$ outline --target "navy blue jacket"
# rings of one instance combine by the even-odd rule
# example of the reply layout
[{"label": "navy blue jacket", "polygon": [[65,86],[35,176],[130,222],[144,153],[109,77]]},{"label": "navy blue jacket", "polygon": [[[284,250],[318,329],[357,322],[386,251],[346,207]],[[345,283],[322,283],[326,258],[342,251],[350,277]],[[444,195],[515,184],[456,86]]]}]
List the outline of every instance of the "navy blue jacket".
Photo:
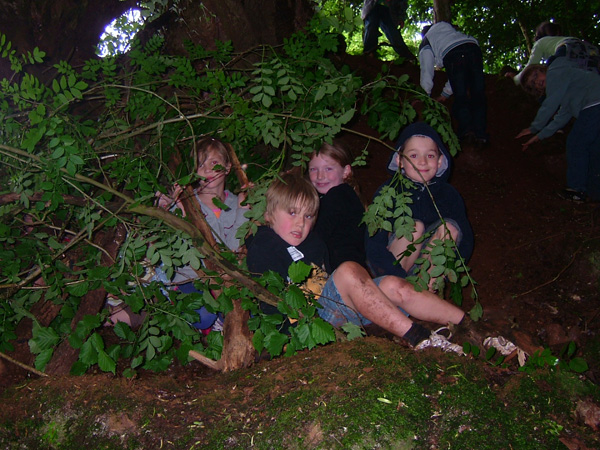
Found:
[{"label": "navy blue jacket", "polygon": [[[401,147],[407,139],[415,135],[427,136],[434,140],[438,146],[444,158],[436,176],[429,182],[428,186],[443,219],[452,220],[457,223],[462,233],[462,238],[458,248],[462,257],[468,261],[472,254],[474,242],[473,232],[467,217],[464,201],[456,189],[448,183],[452,162],[451,156],[437,133],[427,123],[418,122],[408,126],[401,134],[396,145],[397,150]],[[389,232],[381,230],[371,237],[366,236],[366,249],[369,266],[375,276],[394,275],[405,278],[407,274],[387,248],[389,240]],[[410,190],[413,203],[411,207],[414,220],[423,222],[426,229],[440,219],[433,202],[424,185],[413,181],[415,188]],[[393,171],[399,169],[393,161],[394,153],[390,159],[389,169]],[[376,197],[383,187],[389,185],[393,179],[390,179],[377,190]]]}]

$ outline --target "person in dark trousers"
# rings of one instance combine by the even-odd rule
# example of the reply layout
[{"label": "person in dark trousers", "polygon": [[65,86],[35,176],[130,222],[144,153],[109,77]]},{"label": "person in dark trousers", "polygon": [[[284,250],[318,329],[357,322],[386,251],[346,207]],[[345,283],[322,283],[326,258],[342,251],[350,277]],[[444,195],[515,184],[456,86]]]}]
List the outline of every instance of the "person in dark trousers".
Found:
[{"label": "person in dark trousers", "polygon": [[361,14],[361,17],[364,22],[363,51],[364,54],[373,54],[377,48],[380,27],[384,33],[393,48],[398,55],[411,62],[416,63],[416,58],[410,51],[403,39],[400,30],[403,26],[406,19],[406,13],[408,5],[406,0],[365,0]]},{"label": "person in dark trousers", "polygon": [[438,100],[443,102],[454,93],[454,102],[452,106],[452,114],[458,123],[457,135],[462,142],[483,146],[489,143],[489,137],[486,131],[487,122],[486,115],[487,106],[486,102],[482,55],[481,50],[476,39],[458,31],[449,22],[440,22],[424,27],[422,33],[423,39],[419,50],[420,72],[420,84],[427,94],[431,96],[435,68],[445,68],[448,76],[448,81]]},{"label": "person in dark trousers", "polygon": [[549,66],[541,65],[530,65],[522,72],[521,85],[525,90],[538,98],[545,94],[545,98],[530,126],[519,133],[515,138],[530,137],[521,145],[525,152],[531,145],[548,138],[565,126],[574,118],[574,122],[566,141],[567,163],[566,189],[559,192],[559,197],[578,203],[588,200],[600,201],[600,77],[593,72],[580,69],[568,58],[563,56],[553,60]]}]

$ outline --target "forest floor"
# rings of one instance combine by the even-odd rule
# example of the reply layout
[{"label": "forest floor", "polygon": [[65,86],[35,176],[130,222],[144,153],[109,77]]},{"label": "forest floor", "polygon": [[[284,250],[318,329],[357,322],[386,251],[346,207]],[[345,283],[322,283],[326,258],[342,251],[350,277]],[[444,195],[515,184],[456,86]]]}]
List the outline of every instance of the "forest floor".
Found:
[{"label": "forest floor", "polygon": [[[451,182],[463,196],[477,241],[470,265],[484,313],[481,326],[508,337],[531,354],[537,349],[548,348],[557,356],[568,342],[576,343],[576,355],[585,359],[590,367],[584,374],[561,373],[570,383],[546,367],[541,369],[545,378],[534,378],[538,390],[523,393],[529,378],[514,367],[499,368],[481,359],[443,354],[434,349],[418,354],[398,343],[379,337],[337,343],[292,357],[260,362],[249,369],[230,374],[217,374],[193,362],[185,367],[175,366],[163,374],[143,373],[133,381],[105,374],[90,374],[80,377],[40,378],[0,359],[0,389],[4,390],[0,415],[0,442],[5,448],[277,448],[600,448],[600,439],[593,437],[599,426],[600,342],[600,250],[599,203],[576,204],[560,199],[555,193],[565,186],[565,143],[568,130],[523,152],[515,136],[532,121],[538,106],[510,81],[495,75],[486,76],[490,145],[484,149],[464,148],[456,158]],[[428,398],[421,417],[414,408],[406,416],[415,416],[414,437],[390,441],[390,433],[399,433],[387,420],[397,419],[410,401],[394,395],[394,388],[408,396],[411,388],[423,376],[431,387],[420,387],[419,399]],[[387,150],[373,145],[365,167],[354,170],[367,199],[386,178]],[[380,63],[360,57],[347,57],[343,60],[365,79],[376,76]],[[476,389],[471,397],[454,392],[451,399],[454,406],[467,402],[460,412],[445,409],[441,392],[458,386]],[[325,418],[314,419],[317,410],[338,418],[339,434],[328,430]],[[522,443],[509,422],[533,423]],[[472,410],[478,404],[505,417],[476,418]],[[418,85],[418,68],[391,66],[391,74],[407,73]],[[364,140],[347,134],[343,139],[350,148],[363,148]],[[286,404],[282,399],[302,398],[311,386],[320,393],[304,398],[305,403]],[[331,410],[339,396],[355,403],[343,404],[344,412]],[[477,431],[480,441],[466,441],[466,430]],[[362,120],[353,125],[357,131],[372,133]],[[371,388],[379,391],[372,403],[367,400]],[[91,416],[86,429],[75,420]],[[494,441],[497,430],[502,430],[505,441]],[[445,74],[436,74],[436,86],[440,88]],[[362,437],[350,440],[351,431],[360,430]],[[554,405],[548,412],[535,399]],[[462,306],[468,311],[474,304],[468,297]],[[381,411],[391,399],[393,413]],[[364,424],[352,415],[361,410]],[[493,399],[486,403],[488,389],[493,391]],[[287,425],[277,425],[287,416]],[[394,366],[401,361],[409,366]]]}]

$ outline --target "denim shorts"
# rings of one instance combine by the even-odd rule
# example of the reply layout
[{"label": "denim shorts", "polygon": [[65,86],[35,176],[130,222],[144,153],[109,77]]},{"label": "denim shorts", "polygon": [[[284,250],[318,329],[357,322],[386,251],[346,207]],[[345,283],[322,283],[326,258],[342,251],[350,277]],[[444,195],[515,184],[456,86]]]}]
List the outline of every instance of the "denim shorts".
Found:
[{"label": "denim shorts", "polygon": [[[322,306],[318,310],[320,317],[335,327],[339,327],[349,322],[358,326],[365,326],[373,323],[357,311],[356,311],[345,304],[334,282],[332,274],[328,279],[317,302]],[[374,283],[378,286],[385,276],[374,278]],[[401,312],[408,316],[405,311],[399,308]]]}]

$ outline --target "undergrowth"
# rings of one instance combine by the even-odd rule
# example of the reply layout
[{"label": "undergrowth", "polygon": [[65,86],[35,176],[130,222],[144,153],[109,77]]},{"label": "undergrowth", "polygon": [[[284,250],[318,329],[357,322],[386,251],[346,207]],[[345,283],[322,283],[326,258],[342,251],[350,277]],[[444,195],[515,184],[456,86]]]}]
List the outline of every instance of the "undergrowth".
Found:
[{"label": "undergrowth", "polygon": [[[99,387],[99,377],[78,378],[79,388],[66,391],[43,412],[39,408],[39,398],[52,398],[62,388],[59,379],[55,384],[42,380],[11,388],[0,399],[6,406],[20,397],[20,407],[0,411],[0,443],[5,448],[44,448],[69,449],[92,445],[96,448],[259,449],[328,449],[477,448],[562,449],[561,439],[577,438],[590,448],[598,448],[600,441],[593,431],[577,420],[575,410],[580,400],[600,401],[600,388],[574,373],[547,368],[531,374],[492,367],[477,360],[433,350],[417,353],[379,337],[335,344],[291,357],[265,362],[233,374],[219,374],[210,380],[204,379],[177,381],[176,377],[160,375],[130,381],[116,379]],[[117,428],[115,419],[131,424],[130,428]]]}]

